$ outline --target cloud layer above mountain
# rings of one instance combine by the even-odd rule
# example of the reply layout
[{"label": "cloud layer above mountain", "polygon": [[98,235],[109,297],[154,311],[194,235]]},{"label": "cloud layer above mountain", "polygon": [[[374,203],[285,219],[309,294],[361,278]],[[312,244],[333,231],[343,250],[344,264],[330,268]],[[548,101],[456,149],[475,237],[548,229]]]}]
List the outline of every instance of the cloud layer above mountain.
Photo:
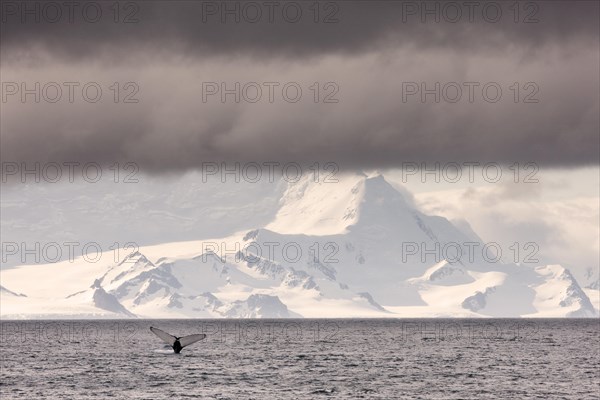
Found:
[{"label": "cloud layer above mountain", "polygon": [[[33,20],[36,10],[23,14],[18,1],[13,8],[3,8],[1,63],[2,71],[1,155],[3,160],[34,162],[92,161],[102,163],[134,161],[150,171],[193,169],[208,161],[338,162],[343,168],[396,167],[405,162],[521,161],[556,166],[578,166],[598,163],[599,99],[599,52],[598,3],[532,2],[511,8],[510,2],[480,2],[469,8],[462,3],[377,1],[320,3],[316,10],[310,2],[158,2],[131,2],[116,11],[101,1],[101,18],[85,1],[70,14],[65,8],[60,16],[39,5],[40,24]],[[98,87],[103,91],[99,102],[90,101]],[[238,92],[221,97],[224,89]],[[59,86],[63,96],[56,100]]]}]

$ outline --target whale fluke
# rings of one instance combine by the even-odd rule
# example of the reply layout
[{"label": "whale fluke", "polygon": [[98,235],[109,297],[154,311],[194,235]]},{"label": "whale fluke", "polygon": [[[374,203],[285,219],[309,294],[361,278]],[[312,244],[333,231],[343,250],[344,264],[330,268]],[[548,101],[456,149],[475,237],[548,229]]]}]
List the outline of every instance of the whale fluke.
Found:
[{"label": "whale fluke", "polygon": [[187,346],[204,339],[207,336],[204,334],[192,334],[194,335],[190,335],[182,337],[179,340],[182,347],[182,348]]},{"label": "whale fluke", "polygon": [[173,347],[174,352],[178,353],[185,347],[206,338],[206,334],[195,334],[182,337],[177,337],[169,334],[157,328],[150,327],[151,332],[153,333],[166,343]]}]

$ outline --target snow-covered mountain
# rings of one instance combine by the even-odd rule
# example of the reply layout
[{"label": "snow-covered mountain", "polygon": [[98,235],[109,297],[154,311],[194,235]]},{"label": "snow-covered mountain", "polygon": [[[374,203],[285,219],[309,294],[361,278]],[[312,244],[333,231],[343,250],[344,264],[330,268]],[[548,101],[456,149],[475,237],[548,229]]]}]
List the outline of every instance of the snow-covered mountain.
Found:
[{"label": "snow-covered mountain", "polygon": [[107,317],[200,318],[233,317],[249,318],[324,317],[485,317],[589,317],[599,315],[588,295],[594,288],[582,289],[570,272],[559,265],[540,266],[517,265],[491,256],[482,240],[468,227],[460,229],[445,218],[427,215],[418,210],[380,174],[357,173],[340,176],[338,182],[314,182],[311,175],[290,185],[283,195],[274,219],[264,227],[217,239],[148,246],[130,254],[117,264],[105,256],[100,262],[90,265],[81,260],[38,266],[27,266],[1,271],[2,283],[12,290],[2,288],[2,317]]}]

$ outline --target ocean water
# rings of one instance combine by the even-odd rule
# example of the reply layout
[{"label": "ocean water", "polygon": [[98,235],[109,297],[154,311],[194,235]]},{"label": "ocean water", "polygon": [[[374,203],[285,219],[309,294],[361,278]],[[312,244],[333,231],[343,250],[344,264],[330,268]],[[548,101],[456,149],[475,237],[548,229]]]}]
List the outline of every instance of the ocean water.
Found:
[{"label": "ocean water", "polygon": [[[443,399],[600,399],[600,320],[357,320],[156,320],[108,321],[1,321],[1,358],[0,399],[171,399],[194,398],[223,399],[316,399],[320,398]],[[208,337],[176,354],[148,330],[151,325],[179,336],[195,333],[207,333]]]}]

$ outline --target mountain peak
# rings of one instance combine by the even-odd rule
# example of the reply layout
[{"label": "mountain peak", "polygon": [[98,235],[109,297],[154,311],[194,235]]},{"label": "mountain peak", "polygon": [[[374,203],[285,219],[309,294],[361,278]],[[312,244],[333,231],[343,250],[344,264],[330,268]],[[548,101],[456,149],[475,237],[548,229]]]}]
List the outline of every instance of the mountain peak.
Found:
[{"label": "mountain peak", "polygon": [[369,173],[361,172],[340,174],[332,178],[316,182],[312,175],[304,177],[296,183],[290,183],[288,187],[280,201],[280,208],[273,222],[266,226],[267,229],[284,234],[301,234],[322,236],[347,233],[349,227],[359,223],[361,210],[373,209],[385,204],[393,203],[394,208],[399,205],[406,206],[402,195],[388,183],[380,172],[375,171]]},{"label": "mountain peak", "polygon": [[382,173],[378,170],[372,170],[374,171],[364,172],[363,170],[362,174],[368,179],[377,179],[386,181]]}]

